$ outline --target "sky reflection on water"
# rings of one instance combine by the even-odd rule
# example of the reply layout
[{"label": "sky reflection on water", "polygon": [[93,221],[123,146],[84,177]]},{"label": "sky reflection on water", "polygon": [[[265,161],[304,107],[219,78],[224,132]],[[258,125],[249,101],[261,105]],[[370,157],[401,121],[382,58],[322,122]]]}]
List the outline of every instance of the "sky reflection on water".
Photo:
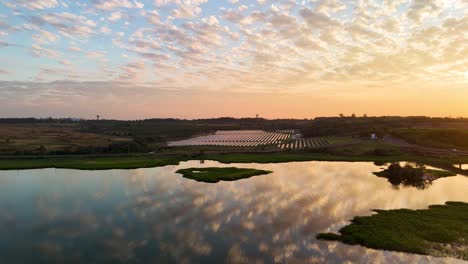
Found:
[{"label": "sky reflection on water", "polygon": [[[468,177],[460,176],[438,179],[425,190],[410,187],[394,188],[387,181],[372,174],[382,168],[369,163],[325,162],[298,162],[274,164],[221,164],[210,161],[201,164],[197,161],[189,161],[177,166],[132,170],[90,171],[64,170],[54,169],[0,172],[0,263],[37,263],[41,261],[75,263],[214,263],[339,263],[343,262],[358,263],[458,263],[463,261],[452,259],[436,259],[431,257],[375,250],[333,242],[317,241],[314,236],[319,232],[336,231],[356,215],[369,215],[372,209],[421,208],[450,201],[468,201]],[[193,181],[175,173],[177,169],[203,166],[234,166],[272,170],[273,174],[254,177],[237,181],[212,184]]]}]

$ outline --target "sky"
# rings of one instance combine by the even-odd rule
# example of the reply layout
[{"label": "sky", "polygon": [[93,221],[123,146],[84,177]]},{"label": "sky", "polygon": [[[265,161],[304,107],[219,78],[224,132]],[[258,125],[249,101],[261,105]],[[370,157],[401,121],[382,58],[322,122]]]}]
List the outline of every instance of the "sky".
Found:
[{"label": "sky", "polygon": [[99,114],[102,118],[137,119],[160,117],[196,118],[228,116],[237,117],[252,117],[257,114],[267,118],[312,118],[318,116],[336,116],[340,113],[362,115],[414,115],[468,117],[468,0],[154,0],[0,0],[0,117],[65,117],[92,118]]}]

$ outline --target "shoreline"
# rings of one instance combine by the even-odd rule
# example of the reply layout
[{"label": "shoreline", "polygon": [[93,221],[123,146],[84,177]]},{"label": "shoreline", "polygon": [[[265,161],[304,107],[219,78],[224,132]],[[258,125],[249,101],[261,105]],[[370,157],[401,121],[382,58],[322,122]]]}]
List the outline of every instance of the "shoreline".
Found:
[{"label": "shoreline", "polygon": [[[350,156],[321,153],[295,152],[276,152],[272,153],[222,153],[199,155],[181,155],[177,154],[167,155],[150,154],[118,155],[89,155],[50,157],[52,156],[22,157],[0,157],[0,170],[17,170],[40,169],[52,168],[63,169],[94,170],[131,169],[158,167],[169,165],[176,165],[183,161],[194,160],[211,160],[226,164],[233,163],[277,163],[290,162],[313,161],[360,162],[376,162],[385,163],[401,161],[417,162],[436,167],[456,173],[468,176],[468,171],[454,167],[453,164],[463,161],[447,158],[442,158],[426,157],[411,155],[387,156],[365,155]],[[464,157],[463,160],[468,162],[468,157]]]}]

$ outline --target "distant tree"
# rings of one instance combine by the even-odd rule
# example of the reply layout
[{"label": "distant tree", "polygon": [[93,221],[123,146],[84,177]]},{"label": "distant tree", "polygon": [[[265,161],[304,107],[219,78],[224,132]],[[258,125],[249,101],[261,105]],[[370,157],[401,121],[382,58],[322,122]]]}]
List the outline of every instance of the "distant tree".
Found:
[{"label": "distant tree", "polygon": [[367,114],[364,114],[363,117],[366,118],[367,118]]},{"label": "distant tree", "polygon": [[341,113],[338,115],[342,118],[345,116],[343,115],[345,114]]},{"label": "distant tree", "polygon": [[100,119],[100,115],[98,115],[96,117],[98,121]]},{"label": "distant tree", "polygon": [[350,116],[353,118],[357,117],[356,116],[354,113]]},{"label": "distant tree", "polygon": [[39,152],[43,153],[47,152],[45,151],[47,150],[45,146],[41,145],[38,149]]}]

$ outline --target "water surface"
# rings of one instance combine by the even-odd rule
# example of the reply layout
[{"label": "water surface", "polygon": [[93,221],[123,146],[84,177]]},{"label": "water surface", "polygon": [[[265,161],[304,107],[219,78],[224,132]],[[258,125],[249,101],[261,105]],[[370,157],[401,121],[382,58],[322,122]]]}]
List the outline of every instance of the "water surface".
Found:
[{"label": "water surface", "polygon": [[[201,164],[197,161],[188,161],[176,166],[131,170],[87,171],[52,169],[0,172],[0,263],[171,263],[339,263],[343,262],[358,263],[463,263],[460,259],[440,258],[368,249],[360,246],[349,246],[337,242],[317,241],[314,236],[320,232],[336,231],[356,215],[370,215],[372,209],[421,208],[450,201],[468,201],[468,177],[460,176],[439,179],[423,190],[411,187],[394,188],[386,179],[371,174],[381,168],[371,163],[327,162],[298,162],[271,164],[221,164],[210,161]],[[179,169],[205,166],[233,166],[272,170],[272,174],[253,177],[233,182],[203,183],[184,178],[174,172]]]}]

